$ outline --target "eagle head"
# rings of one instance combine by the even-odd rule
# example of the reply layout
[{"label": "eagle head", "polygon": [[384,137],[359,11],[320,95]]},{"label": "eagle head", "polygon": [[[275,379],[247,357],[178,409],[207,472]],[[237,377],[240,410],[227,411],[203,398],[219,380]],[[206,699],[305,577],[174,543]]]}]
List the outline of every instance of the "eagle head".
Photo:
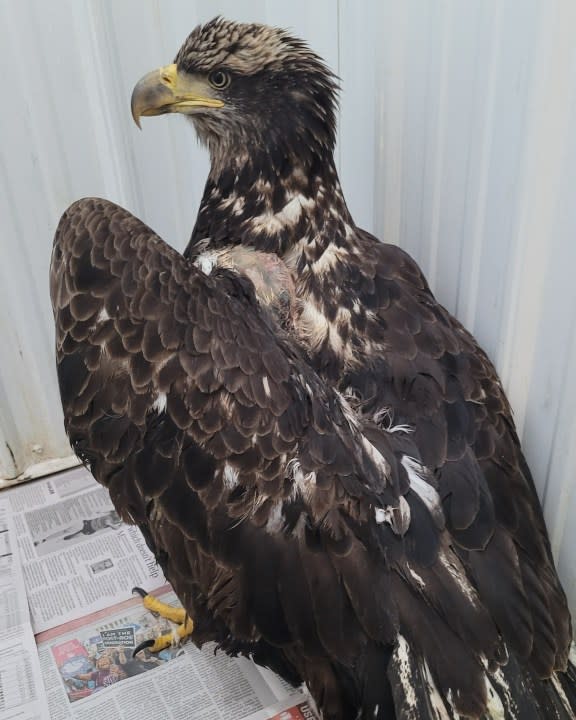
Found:
[{"label": "eagle head", "polygon": [[307,149],[312,156],[333,151],[335,139],[336,78],[318,56],[303,42],[281,29],[259,24],[244,24],[217,18],[193,30],[177,53],[174,63],[147,74],[135,86],[132,96],[132,114],[138,126],[141,116],[177,113],[188,115],[194,124],[199,138],[208,146],[214,163],[215,158],[242,153],[253,156],[257,150],[288,157],[295,148],[300,159]]}]

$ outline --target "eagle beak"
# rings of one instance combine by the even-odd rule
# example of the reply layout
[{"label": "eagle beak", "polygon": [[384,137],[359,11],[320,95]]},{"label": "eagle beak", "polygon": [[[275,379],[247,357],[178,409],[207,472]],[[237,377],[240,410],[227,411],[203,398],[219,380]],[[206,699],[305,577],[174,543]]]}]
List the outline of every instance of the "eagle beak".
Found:
[{"label": "eagle beak", "polygon": [[131,100],[132,115],[136,125],[140,128],[140,117],[158,115],[168,113],[180,113],[189,114],[199,107],[212,108],[220,108],[225,104],[219,99],[211,97],[212,90],[208,84],[199,79],[179,71],[175,63],[150,72],[140,79],[134,88]]}]

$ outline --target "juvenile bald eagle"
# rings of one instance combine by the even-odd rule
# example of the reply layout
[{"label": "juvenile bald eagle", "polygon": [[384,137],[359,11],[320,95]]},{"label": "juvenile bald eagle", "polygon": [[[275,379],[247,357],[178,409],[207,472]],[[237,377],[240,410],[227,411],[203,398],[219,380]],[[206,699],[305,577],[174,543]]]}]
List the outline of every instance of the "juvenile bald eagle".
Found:
[{"label": "juvenile bald eagle", "polygon": [[182,257],[131,214],[107,201],[90,198],[74,203],[64,214],[55,236],[51,270],[51,295],[55,315],[58,372],[66,429],[75,450],[109,492],[120,516],[139,526],[195,625],[194,642],[216,641],[227,653],[248,655],[295,683],[305,681],[326,719],[379,718],[574,718],[576,691],[569,655],[571,626],[565,597],[557,577],[538,498],[515,431],[510,409],[493,366],[469,333],[434,298],[417,264],[399,248],[381,243],[356,226],[346,207],[334,163],[336,81],[320,59],[301,41],[278,29],[217,19],[192,31],[172,64],[144,77],[133,90],[133,118],[173,112],[187,114],[210,152],[211,169],[190,244]]}]

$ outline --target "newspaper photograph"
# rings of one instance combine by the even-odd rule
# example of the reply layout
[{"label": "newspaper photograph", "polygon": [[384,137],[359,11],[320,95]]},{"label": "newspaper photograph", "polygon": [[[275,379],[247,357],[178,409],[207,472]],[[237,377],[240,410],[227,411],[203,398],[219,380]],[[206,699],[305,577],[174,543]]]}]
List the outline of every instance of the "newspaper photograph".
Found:
[{"label": "newspaper photograph", "polygon": [[38,633],[129,598],[133,586],[142,586],[149,590],[163,586],[166,581],[138,528],[123,524],[113,507],[106,489],[97,484],[84,467],[79,468],[7,491],[5,497],[14,520],[34,632]]},{"label": "newspaper photograph", "polygon": [[[85,537],[94,535],[107,529],[121,529],[122,521],[115,510],[101,510],[88,507],[80,509],[83,500],[95,501],[92,493],[86,493],[84,497],[55,504],[51,509],[51,513],[59,513],[58,519],[72,517],[71,523],[67,521],[55,523],[58,529],[54,530],[45,528],[47,517],[43,510],[32,511],[25,514],[25,518],[33,544],[39,557],[44,556],[52,552],[64,552],[75,545],[84,541]],[[76,508],[84,513],[84,517],[74,518]]]},{"label": "newspaper photograph", "polygon": [[131,609],[131,613],[117,617],[111,622],[107,622],[105,618],[95,626],[90,625],[78,630],[72,638],[51,646],[51,652],[63,685],[71,703],[96,694],[103,689],[127,679],[144,673],[162,665],[184,651],[180,648],[172,647],[153,655],[145,648],[136,657],[132,657],[133,651],[141,642],[171,631],[172,627],[168,621],[160,617],[156,617],[143,607]]},{"label": "newspaper photograph", "polygon": [[[43,675],[51,716],[63,720],[89,720],[102,716],[127,720],[137,716],[142,720],[155,720],[159,717],[181,720],[192,718],[204,720],[307,720],[316,718],[306,697],[283,683],[267,671],[263,672],[249,660],[230,658],[223,652],[216,652],[213,643],[199,650],[190,641],[152,655],[146,648],[133,658],[133,650],[144,640],[151,639],[173,628],[172,624],[146,610],[138,597],[108,609],[37,635]],[[176,595],[166,587],[157,596],[163,601],[178,606]]]}]

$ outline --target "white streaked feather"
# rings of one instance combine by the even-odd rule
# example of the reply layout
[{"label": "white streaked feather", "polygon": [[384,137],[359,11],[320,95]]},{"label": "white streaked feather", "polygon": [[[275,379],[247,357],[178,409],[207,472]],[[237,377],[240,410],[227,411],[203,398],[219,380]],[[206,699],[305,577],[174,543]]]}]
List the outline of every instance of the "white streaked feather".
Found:
[{"label": "white streaked feather", "polygon": [[551,678],[553,685],[566,709],[570,712],[572,709],[571,705],[563,689],[561,682],[560,682],[556,673],[554,673]]},{"label": "white streaked feather", "polygon": [[487,715],[491,720],[507,720],[509,716],[506,712],[499,695],[487,675],[484,676],[487,694],[487,700],[488,700],[486,709]]},{"label": "white streaked feather", "polygon": [[386,432],[391,433],[401,432],[406,433],[410,433],[414,432],[414,428],[410,425],[406,424],[394,424],[393,419],[393,412],[392,408],[386,407],[377,411],[372,417],[373,422]]},{"label": "white streaked feather", "polygon": [[518,711],[517,705],[512,696],[509,684],[505,678],[501,668],[497,668],[495,672],[491,673],[490,681],[492,685],[496,687],[499,693],[501,699],[503,699],[506,705],[506,710],[508,711],[508,715],[504,714],[502,717],[506,718],[506,720],[520,720],[517,715]]},{"label": "white streaked feather", "polygon": [[480,606],[480,602],[476,591],[470,582],[456,556],[450,550],[453,560],[449,557],[446,551],[442,550],[438,555],[438,559],[442,566],[447,570],[469,602],[476,608]]},{"label": "white streaked feather", "polygon": [[415,690],[415,681],[411,670],[410,653],[410,647],[406,639],[402,634],[398,634],[396,647],[395,647],[392,659],[398,669],[398,676],[403,689],[403,693],[406,704],[406,710],[417,711],[417,700]]},{"label": "white streaked feather", "polygon": [[407,561],[406,566],[406,567],[409,573],[412,578],[417,584],[421,589],[425,588],[425,582],[422,577],[415,572],[408,562]]},{"label": "white streaked feather", "polygon": [[[427,687],[428,695],[430,702],[431,708],[435,716],[435,720],[452,720],[449,714],[444,701],[436,685],[431,672],[425,660],[422,664],[422,673]],[[452,716],[457,718],[460,716],[453,711]]]},{"label": "white streaked feather", "polygon": [[265,374],[262,378],[262,381],[265,395],[269,398],[271,394],[270,386],[268,377]]},{"label": "white streaked feather", "polygon": [[380,471],[384,484],[388,484],[388,480],[390,475],[390,465],[382,455],[371,442],[362,435],[362,443],[368,455]]},{"label": "white streaked feather", "polygon": [[403,455],[401,462],[408,475],[411,489],[416,493],[435,518],[443,519],[443,512],[440,497],[437,491],[427,480],[430,476],[428,469],[413,458],[407,455]]}]

